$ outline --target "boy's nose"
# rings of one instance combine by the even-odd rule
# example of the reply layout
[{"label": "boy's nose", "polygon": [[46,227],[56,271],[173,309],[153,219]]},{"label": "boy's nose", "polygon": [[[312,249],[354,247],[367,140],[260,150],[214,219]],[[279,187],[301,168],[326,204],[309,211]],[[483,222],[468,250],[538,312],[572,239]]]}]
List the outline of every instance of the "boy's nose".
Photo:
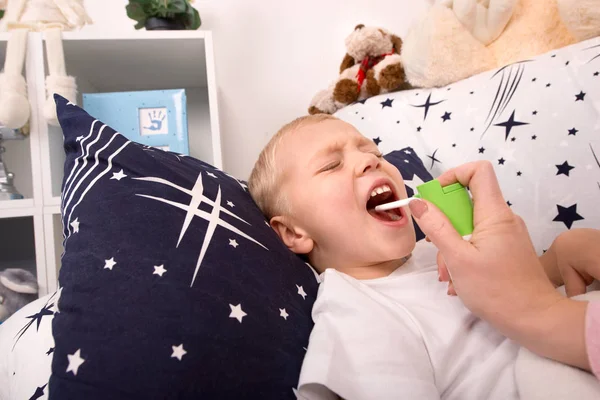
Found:
[{"label": "boy's nose", "polygon": [[358,176],[363,175],[368,172],[371,172],[378,169],[381,163],[379,158],[375,155],[370,153],[363,156],[361,160],[357,166],[357,172],[356,170]]}]

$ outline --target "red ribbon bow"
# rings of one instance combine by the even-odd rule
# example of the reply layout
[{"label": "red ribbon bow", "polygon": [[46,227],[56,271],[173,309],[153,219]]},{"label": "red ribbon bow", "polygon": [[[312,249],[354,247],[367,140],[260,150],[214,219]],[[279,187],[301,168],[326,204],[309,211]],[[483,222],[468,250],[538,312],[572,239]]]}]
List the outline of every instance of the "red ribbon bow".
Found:
[{"label": "red ribbon bow", "polygon": [[385,58],[386,56],[394,54],[394,49],[388,53],[381,55],[373,57],[367,56],[360,62],[360,66],[359,70],[356,75],[358,83],[358,92],[360,93],[363,83],[366,78],[367,71],[371,69]]}]

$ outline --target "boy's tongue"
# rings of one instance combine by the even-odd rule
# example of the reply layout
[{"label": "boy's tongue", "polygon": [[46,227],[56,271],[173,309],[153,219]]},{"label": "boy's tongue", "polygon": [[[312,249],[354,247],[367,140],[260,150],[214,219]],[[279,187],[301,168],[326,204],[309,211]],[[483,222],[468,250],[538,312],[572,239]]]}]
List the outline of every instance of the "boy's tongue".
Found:
[{"label": "boy's tongue", "polygon": [[373,209],[369,209],[368,211],[371,216],[377,219],[384,221],[397,221],[401,219],[402,217],[400,213],[396,210],[382,211],[376,211]]},{"label": "boy's tongue", "polygon": [[377,195],[370,198],[367,202],[366,207],[369,214],[373,217],[379,220],[384,221],[399,221],[402,217],[401,211],[398,209],[394,209],[386,211],[375,211],[375,207],[381,204],[387,203],[394,200],[393,195],[390,191],[385,193],[381,193]]}]

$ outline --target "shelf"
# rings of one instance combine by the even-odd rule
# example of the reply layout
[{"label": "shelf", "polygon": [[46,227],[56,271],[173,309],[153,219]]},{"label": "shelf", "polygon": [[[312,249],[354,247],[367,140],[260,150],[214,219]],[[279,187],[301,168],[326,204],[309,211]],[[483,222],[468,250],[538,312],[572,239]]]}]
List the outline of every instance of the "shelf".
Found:
[{"label": "shelf", "polygon": [[[24,207],[0,208],[0,220],[4,219],[20,217],[29,217],[37,215],[41,215],[41,209],[37,207],[31,207],[28,206]],[[32,200],[13,200],[12,202],[20,202],[18,201],[28,202]],[[0,203],[0,207],[6,206],[4,201]],[[0,237],[3,235],[0,231]]]},{"label": "shelf", "polygon": [[12,209],[19,208],[24,208],[28,207],[31,208],[35,205],[33,199],[19,199],[17,200],[4,200],[0,201],[0,210]]},{"label": "shelf", "polygon": [[89,31],[84,30],[80,31],[63,32],[63,40],[105,40],[109,39],[114,40],[141,40],[172,39],[203,39],[212,34],[211,31],[201,30],[158,31],[135,30],[129,31],[102,31],[101,33],[97,31]]},{"label": "shelf", "polygon": [[[82,104],[82,93],[96,93],[183,88],[186,92],[190,155],[222,169],[222,164],[212,45],[212,37],[209,31],[148,32],[143,30],[134,32],[102,34],[79,32],[67,32],[62,36],[68,73],[77,79],[79,96],[78,104]],[[42,154],[43,164],[47,166],[44,170],[44,182],[51,183],[44,188],[44,205],[57,205],[61,203],[55,199],[60,196],[65,160],[61,128],[49,126],[42,129],[42,147],[47,154]],[[47,64],[44,56],[43,63]],[[38,80],[44,79],[39,75]]]},{"label": "shelf", "polygon": [[63,36],[63,41],[67,70],[70,75],[85,78],[87,83],[101,92],[136,90],[172,89],[177,88],[206,87],[207,81],[204,40],[205,32],[183,32],[137,32],[102,35],[77,32],[66,32]]},{"label": "shelf", "polygon": [[[212,36],[211,31],[177,31],[83,32],[64,32],[63,43],[67,72],[77,79],[79,97],[78,104],[82,104],[81,93],[88,93],[170,89],[185,89],[187,98],[188,131],[191,155],[222,168],[222,160]],[[46,99],[45,80],[48,73],[43,34],[30,31],[27,44],[27,57],[24,71],[28,87],[28,96],[31,106],[31,134],[22,140],[9,140],[4,143],[7,149],[5,160],[8,170],[15,174],[15,185],[18,191],[26,197],[22,200],[0,201],[0,267],[24,267],[35,272],[42,296],[56,289],[62,254],[61,192],[65,158],[62,129],[47,124],[42,114]],[[0,61],[5,58],[10,33],[0,33]],[[25,245],[26,251],[19,250]]]}]

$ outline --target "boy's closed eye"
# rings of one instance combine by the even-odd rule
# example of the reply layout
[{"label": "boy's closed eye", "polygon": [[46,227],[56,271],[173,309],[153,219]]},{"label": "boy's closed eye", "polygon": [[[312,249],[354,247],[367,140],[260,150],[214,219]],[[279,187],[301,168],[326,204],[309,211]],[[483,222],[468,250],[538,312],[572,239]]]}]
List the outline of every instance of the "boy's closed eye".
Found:
[{"label": "boy's closed eye", "polygon": [[[342,165],[342,161],[340,160],[336,160],[329,163],[328,163],[323,167],[319,169],[317,173],[321,173],[334,170],[338,168],[338,167]],[[370,153],[381,159],[383,159],[383,155],[380,151],[376,150],[372,150],[374,151],[368,151],[368,153]]]},{"label": "boy's closed eye", "polygon": [[343,163],[339,160],[338,160],[327,164],[327,165],[319,170],[319,173],[327,172],[328,171],[332,171],[338,168]]}]

